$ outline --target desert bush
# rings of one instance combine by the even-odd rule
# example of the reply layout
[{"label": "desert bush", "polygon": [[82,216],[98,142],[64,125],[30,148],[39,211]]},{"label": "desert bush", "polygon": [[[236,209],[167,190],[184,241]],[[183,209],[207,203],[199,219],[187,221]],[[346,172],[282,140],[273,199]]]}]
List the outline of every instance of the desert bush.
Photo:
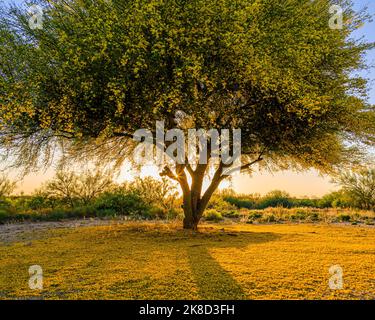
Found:
[{"label": "desert bush", "polygon": [[214,209],[209,209],[205,211],[204,217],[206,221],[211,221],[218,222],[223,220],[221,213]]},{"label": "desert bush", "polygon": [[10,180],[6,175],[0,175],[0,199],[10,195],[15,189],[16,188],[16,184],[15,182]]},{"label": "desert bush", "polygon": [[117,213],[115,210],[111,209],[104,209],[102,210],[98,210],[97,213],[97,217],[102,218],[113,218],[119,215]]},{"label": "desert bush", "polygon": [[28,197],[24,200],[24,203],[19,207],[22,207],[26,209],[37,210],[49,208],[55,209],[53,208],[64,206],[65,202],[63,199],[59,199],[46,192],[40,191],[42,190],[37,190],[32,196]]},{"label": "desert bush", "polygon": [[79,175],[77,181],[75,192],[75,196],[83,205],[87,205],[93,202],[97,197],[106,192],[110,192],[115,188],[115,184],[113,180],[113,174],[108,171],[96,170],[87,170]]},{"label": "desert bush", "polygon": [[118,192],[116,193],[106,193],[101,196],[97,200],[95,204],[95,208],[100,211],[105,210],[111,210],[115,211],[119,215],[148,216],[148,212],[152,207],[142,199],[138,194],[134,193],[122,193]]},{"label": "desert bush", "polygon": [[263,218],[263,213],[262,213],[258,211],[251,211],[248,215],[248,220],[254,222],[254,221],[258,221]]},{"label": "desert bush", "polygon": [[292,205],[292,207],[296,207],[305,208],[305,207],[312,208],[317,208],[319,200],[317,199],[310,199],[306,198],[302,199],[291,198],[290,201]]},{"label": "desert bush", "polygon": [[347,214],[340,214],[337,218],[338,221],[341,222],[349,222],[351,220],[351,216]]},{"label": "desert bush", "polygon": [[237,210],[223,210],[219,212],[221,213],[223,217],[228,218],[235,219],[240,218],[241,215],[239,211]]},{"label": "desert bush", "polygon": [[4,198],[0,198],[0,209],[4,210],[8,210],[13,207],[12,201],[9,199]]},{"label": "desert bush", "polygon": [[348,193],[343,190],[332,192],[331,192],[318,201],[317,206],[317,207],[324,208],[346,208],[355,207],[355,202],[352,197]]},{"label": "desert bush", "polygon": [[262,197],[258,194],[242,195],[232,195],[222,198],[227,202],[239,208],[254,209],[261,209],[282,207],[286,208],[299,207],[317,207],[319,201],[315,199],[299,199],[293,198],[287,193],[283,191],[276,190],[270,192]]},{"label": "desert bush", "polygon": [[0,210],[0,224],[2,224],[8,221],[9,219],[9,212],[5,211],[7,210],[1,209]]},{"label": "desert bush", "polygon": [[270,212],[266,212],[262,217],[259,221],[265,223],[273,223],[281,220],[279,219],[278,219],[274,213]]},{"label": "desert bush", "polygon": [[151,206],[155,205],[160,206],[168,210],[178,207],[179,201],[179,197],[177,189],[177,185],[170,180],[164,177],[160,180],[155,179],[151,177],[140,178],[138,177],[133,181],[123,184],[120,192],[137,194],[147,204]]},{"label": "desert bush", "polygon": [[308,210],[300,208],[296,208],[298,209],[293,209],[290,214],[289,217],[291,221],[302,221],[306,220],[306,219],[308,215]]},{"label": "desert bush", "polygon": [[181,208],[172,208],[169,210],[167,210],[166,217],[167,220],[179,219],[183,219],[184,215],[183,209]]},{"label": "desert bush", "polygon": [[207,209],[214,209],[222,213],[227,212],[231,212],[236,210],[237,208],[236,206],[225,200],[223,196],[221,194],[217,193],[218,194],[214,194],[210,200],[209,205],[208,203]]},{"label": "desert bush", "polygon": [[72,208],[77,206],[88,205],[103,193],[108,192],[114,189],[115,185],[112,179],[112,175],[108,171],[94,170],[85,170],[82,174],[78,174],[72,171],[58,171],[55,176],[49,181],[37,192],[36,196],[42,195],[44,199],[58,199],[68,204]]},{"label": "desert bush", "polygon": [[375,169],[367,169],[357,172],[345,172],[340,175],[336,177],[335,182],[341,185],[345,193],[352,199],[352,203],[355,207],[367,210],[375,210]]},{"label": "desert bush", "polygon": [[270,192],[263,197],[262,197],[260,201],[257,205],[257,208],[262,209],[268,208],[271,207],[280,207],[289,208],[293,206],[290,195],[287,193],[283,191],[277,190]]},{"label": "desert bush", "polygon": [[142,217],[150,219],[164,219],[167,217],[167,213],[168,211],[166,209],[159,206],[151,206],[147,211],[146,210],[142,216]]},{"label": "desert bush", "polygon": [[228,196],[224,197],[224,200],[229,203],[239,208],[253,209],[257,207],[257,203],[259,198],[252,198],[252,196],[250,195],[245,196],[237,195],[239,196],[233,195],[232,196]]}]

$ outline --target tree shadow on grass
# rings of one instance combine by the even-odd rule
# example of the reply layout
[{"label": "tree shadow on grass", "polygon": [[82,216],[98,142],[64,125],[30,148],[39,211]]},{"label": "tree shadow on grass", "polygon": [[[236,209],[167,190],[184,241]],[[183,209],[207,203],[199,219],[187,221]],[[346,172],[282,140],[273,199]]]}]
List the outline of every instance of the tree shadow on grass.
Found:
[{"label": "tree shadow on grass", "polygon": [[250,245],[254,245],[279,239],[282,236],[274,233],[240,232],[230,232],[228,233],[222,232],[221,236],[216,237],[212,239],[207,243],[207,241],[203,241],[187,246],[188,257],[192,273],[198,286],[198,294],[200,299],[215,300],[247,299],[249,298],[242,288],[240,284],[233,278],[231,274],[222,267],[219,262],[212,257],[209,251],[214,248],[225,248],[228,250],[245,248]]}]

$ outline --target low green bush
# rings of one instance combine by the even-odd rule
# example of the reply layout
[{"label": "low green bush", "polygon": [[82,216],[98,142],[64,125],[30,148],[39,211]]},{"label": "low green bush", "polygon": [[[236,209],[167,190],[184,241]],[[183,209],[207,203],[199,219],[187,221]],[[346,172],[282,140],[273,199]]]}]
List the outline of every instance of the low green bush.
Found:
[{"label": "low green bush", "polygon": [[100,211],[105,210],[111,210],[116,211],[117,215],[134,216],[149,216],[149,211],[151,208],[151,206],[145,203],[139,195],[132,193],[127,194],[123,193],[107,193],[99,197],[95,204],[95,208]]},{"label": "low green bush", "polygon": [[346,214],[340,214],[337,218],[338,221],[341,222],[349,222],[351,220],[351,216]]},{"label": "low green bush", "polygon": [[117,216],[117,212],[115,210],[111,209],[101,209],[103,210],[98,210],[97,213],[97,217],[102,218],[111,217],[115,217]]},{"label": "low green bush", "polygon": [[224,198],[225,201],[239,208],[254,209],[256,206],[256,201],[252,199],[248,198],[241,197],[235,196],[228,196]]},{"label": "low green bush", "polygon": [[274,208],[278,207],[289,208],[293,207],[293,204],[291,198],[289,194],[285,192],[276,190],[276,191],[269,192],[268,194],[263,197],[262,197],[261,201],[257,204],[257,208],[259,209],[263,209],[272,207]]},{"label": "low green bush", "polygon": [[2,224],[6,222],[7,222],[7,221],[9,218],[9,214],[6,210],[2,209],[0,209],[0,224]]},{"label": "low green bush", "polygon": [[240,212],[239,214],[238,210],[223,210],[225,211],[221,212],[222,216],[228,218],[235,219],[240,217]]},{"label": "low green bush", "polygon": [[152,206],[148,208],[139,215],[142,218],[151,219],[162,219],[166,218],[167,214],[167,210],[158,206]]},{"label": "low green bush", "polygon": [[205,211],[204,217],[206,221],[211,221],[218,222],[223,220],[221,213],[214,209],[210,209]]},{"label": "low green bush", "polygon": [[253,222],[262,219],[263,215],[262,213],[258,212],[250,212],[248,216],[248,220]]}]

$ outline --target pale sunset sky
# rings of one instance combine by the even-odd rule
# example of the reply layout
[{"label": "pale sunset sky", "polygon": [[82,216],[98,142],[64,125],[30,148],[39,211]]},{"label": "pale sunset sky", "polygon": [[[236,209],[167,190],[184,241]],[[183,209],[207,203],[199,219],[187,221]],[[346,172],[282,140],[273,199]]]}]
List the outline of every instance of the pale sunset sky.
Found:
[{"label": "pale sunset sky", "polygon": [[[237,192],[244,193],[259,193],[263,194],[276,189],[284,190],[295,196],[320,196],[338,188],[330,182],[331,178],[326,176],[321,176],[314,170],[302,173],[296,173],[288,171],[271,174],[264,172],[255,172],[252,177],[241,175],[234,178],[231,185]],[[26,193],[32,192],[53,175],[54,170],[51,168],[45,171],[34,173],[27,176],[22,180],[18,182],[18,192],[24,191]],[[363,37],[369,41],[375,42],[375,22],[368,23],[356,32],[355,37]],[[369,78],[369,101],[375,105],[375,68],[370,70],[364,70],[362,73],[364,77]],[[375,14],[375,0],[354,0],[355,8],[360,9],[366,6],[374,18]],[[121,182],[132,177],[129,166],[125,165],[119,178]],[[156,169],[148,167],[143,170],[143,176],[149,174],[156,177],[158,176]],[[370,64],[375,65],[375,49],[366,56]],[[18,171],[8,171],[11,177],[17,177]],[[5,0],[5,3],[22,3],[25,2],[21,0],[13,1]],[[223,185],[228,187],[228,182]]]}]

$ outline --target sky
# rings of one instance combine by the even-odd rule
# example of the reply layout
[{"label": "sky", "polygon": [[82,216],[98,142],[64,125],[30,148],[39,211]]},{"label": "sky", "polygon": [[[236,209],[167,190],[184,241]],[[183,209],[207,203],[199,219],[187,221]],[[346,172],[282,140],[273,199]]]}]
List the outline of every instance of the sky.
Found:
[{"label": "sky", "polygon": [[[240,175],[233,178],[232,183],[225,182],[222,187],[232,187],[236,191],[242,193],[257,193],[264,194],[275,189],[284,190],[295,196],[302,197],[306,196],[313,197],[319,197],[338,188],[331,180],[330,176],[322,176],[314,170],[301,173],[287,171],[270,174],[265,172],[256,172],[251,176]],[[34,173],[27,176],[22,180],[18,181],[18,192],[24,191],[25,193],[29,193],[38,188],[45,181],[53,176],[54,170],[51,168],[45,171]],[[367,24],[355,32],[354,36],[359,38],[363,37],[369,41],[375,42],[375,21]],[[375,104],[375,67],[361,72],[361,75],[369,79],[369,102]],[[368,7],[368,12],[375,18],[375,0],[353,0],[356,9],[360,9],[364,7]],[[122,181],[130,179],[134,176],[130,167],[126,164],[117,180]],[[141,176],[151,175],[158,178],[158,173],[155,167],[147,167],[143,169]],[[375,50],[372,50],[366,57],[369,63],[375,66]],[[19,0],[2,0],[6,3],[22,3],[25,1]],[[10,172],[10,177],[17,177],[19,172],[14,171]]]}]

